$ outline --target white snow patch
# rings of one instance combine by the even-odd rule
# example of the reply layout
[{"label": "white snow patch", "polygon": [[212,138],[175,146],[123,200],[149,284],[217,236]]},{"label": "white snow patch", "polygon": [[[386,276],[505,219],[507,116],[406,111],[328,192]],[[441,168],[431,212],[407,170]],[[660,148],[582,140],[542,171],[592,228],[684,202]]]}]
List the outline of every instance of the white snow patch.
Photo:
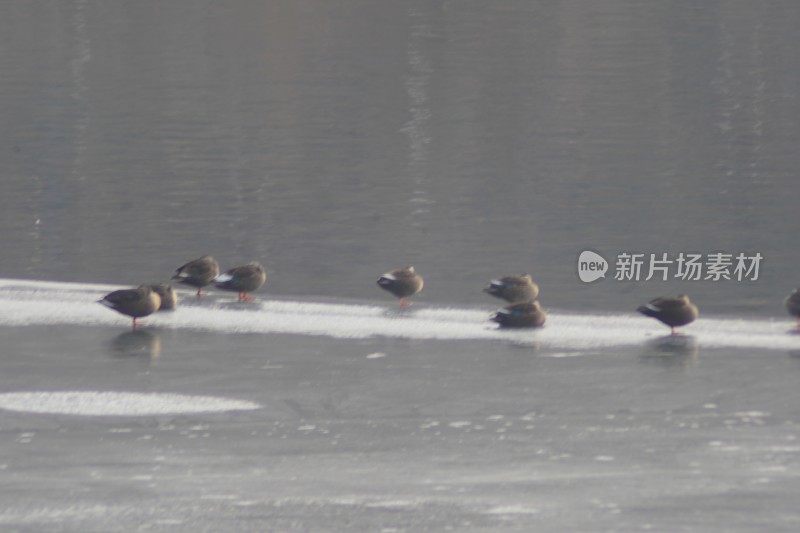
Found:
[{"label": "white snow patch", "polygon": [[165,393],[146,393],[95,391],[25,391],[0,394],[0,408],[13,411],[90,416],[135,416],[186,413],[204,413],[259,409],[260,405],[253,402],[207,396],[185,395]]}]

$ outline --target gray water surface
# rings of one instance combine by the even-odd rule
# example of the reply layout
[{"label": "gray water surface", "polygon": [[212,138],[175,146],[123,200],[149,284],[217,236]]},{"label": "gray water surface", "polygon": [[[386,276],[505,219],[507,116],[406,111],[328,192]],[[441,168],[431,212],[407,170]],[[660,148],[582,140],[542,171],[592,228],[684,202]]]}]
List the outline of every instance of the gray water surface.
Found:
[{"label": "gray water surface", "polygon": [[[797,46],[800,9],[794,2],[685,4],[602,0],[598,2],[400,2],[228,2],[37,2],[2,5],[0,112],[5,125],[0,135],[0,214],[3,273],[7,277],[129,284],[164,278],[186,260],[211,252],[227,267],[256,259],[268,266],[270,292],[287,295],[378,298],[373,280],[388,269],[412,263],[428,280],[424,298],[434,302],[483,304],[479,289],[493,276],[529,271],[542,286],[542,303],[556,308],[628,310],[661,293],[689,292],[706,311],[781,315],[780,300],[797,284],[794,221],[800,192],[796,177],[800,74]],[[759,281],[747,283],[628,282],[581,284],[576,277],[576,255],[588,247],[612,260],[621,252],[761,253],[765,258]]]}]

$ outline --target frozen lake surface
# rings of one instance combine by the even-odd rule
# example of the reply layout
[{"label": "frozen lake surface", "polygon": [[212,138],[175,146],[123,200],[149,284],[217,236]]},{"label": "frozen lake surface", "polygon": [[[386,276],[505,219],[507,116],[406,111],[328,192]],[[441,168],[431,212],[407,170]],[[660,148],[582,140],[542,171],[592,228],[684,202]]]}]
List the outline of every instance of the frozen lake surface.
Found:
[{"label": "frozen lake surface", "polygon": [[[762,2],[676,2],[531,0],[392,2],[349,0],[197,1],[40,0],[0,3],[0,251],[0,532],[359,531],[367,532],[578,531],[759,532],[800,530],[800,339],[782,301],[798,285],[797,220],[800,123],[800,3],[793,0]],[[128,319],[94,302],[111,289],[167,280],[179,265],[208,253],[225,269],[254,260],[264,264],[268,281],[252,304],[215,291],[199,302],[184,290],[179,310],[145,318],[135,334]],[[499,331],[487,319],[500,303],[480,291],[493,278],[518,272],[532,275],[550,319],[541,331]],[[669,263],[669,274],[616,279],[617,257],[696,257],[763,257],[759,272],[746,279],[683,279]],[[633,310],[654,297],[684,293],[700,307],[700,319],[677,335]],[[425,287],[406,311],[374,284],[379,274],[410,264],[425,277]],[[583,283],[576,262],[585,250],[609,260],[606,279]]]},{"label": "frozen lake surface", "polygon": [[545,328],[535,331],[497,331],[486,319],[491,309],[439,308],[419,304],[401,312],[392,303],[274,300],[264,297],[251,304],[236,304],[229,294],[213,293],[199,302],[185,291],[180,309],[144,318],[145,327],[132,334],[127,319],[94,303],[111,285],[0,280],[0,400],[2,527],[10,531],[184,531],[197,530],[518,531],[545,530],[793,531],[798,525],[800,437],[797,415],[800,336],[791,333],[792,320],[709,318],[685,328],[685,335],[665,336],[666,328],[642,316],[552,313]]}]

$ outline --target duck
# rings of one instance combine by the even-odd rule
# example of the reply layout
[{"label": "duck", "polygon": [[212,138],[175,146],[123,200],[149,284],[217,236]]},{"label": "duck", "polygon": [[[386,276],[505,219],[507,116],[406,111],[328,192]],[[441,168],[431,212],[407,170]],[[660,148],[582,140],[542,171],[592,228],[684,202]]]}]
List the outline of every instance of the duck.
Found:
[{"label": "duck", "polygon": [[797,318],[797,327],[800,331],[800,288],[793,291],[785,300],[785,304],[788,311],[791,315]]},{"label": "duck", "polygon": [[150,315],[158,310],[161,304],[161,299],[158,294],[148,285],[142,285],[133,289],[123,289],[114,291],[105,295],[105,296],[97,302],[122,314],[132,317],[132,329],[136,332],[137,322],[137,318],[144,317]]},{"label": "duck", "polygon": [[424,279],[418,274],[413,266],[407,266],[395,269],[384,274],[377,280],[377,284],[383,289],[399,298],[400,307],[406,307],[412,304],[406,299],[422,291],[424,284]]},{"label": "duck", "polygon": [[161,301],[158,311],[174,310],[177,307],[178,297],[171,284],[166,282],[164,283],[154,284],[150,285],[151,290],[157,293]]},{"label": "duck", "polygon": [[527,274],[509,275],[494,279],[484,288],[484,292],[493,296],[504,300],[511,304],[530,302],[536,299],[539,293],[539,287],[532,280],[531,276]]},{"label": "duck", "polygon": [[534,328],[543,326],[546,320],[546,314],[538,301],[533,301],[529,302],[516,303],[501,309],[492,316],[491,320],[498,323],[501,328]]},{"label": "duck", "polygon": [[177,268],[171,279],[183,284],[197,288],[197,298],[202,296],[202,288],[211,284],[220,273],[219,263],[211,256],[206,255],[188,262]]},{"label": "duck", "polygon": [[244,265],[235,267],[217,276],[214,280],[214,285],[219,289],[238,292],[238,301],[251,301],[255,299],[247,294],[254,291],[265,285],[266,273],[260,262],[251,262]]},{"label": "duck", "polygon": [[687,325],[696,320],[699,314],[698,307],[692,303],[687,295],[680,295],[676,297],[660,297],[650,301],[650,302],[637,308],[638,312],[649,317],[655,318],[671,328],[671,334],[676,335],[675,327]]}]

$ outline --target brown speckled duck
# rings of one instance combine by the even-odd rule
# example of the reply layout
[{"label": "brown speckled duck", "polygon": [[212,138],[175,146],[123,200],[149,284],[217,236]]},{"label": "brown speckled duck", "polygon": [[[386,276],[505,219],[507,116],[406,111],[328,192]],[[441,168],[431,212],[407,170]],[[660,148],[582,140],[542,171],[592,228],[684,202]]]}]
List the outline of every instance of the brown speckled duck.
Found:
[{"label": "brown speckled duck", "polygon": [[676,335],[675,328],[689,324],[697,319],[699,312],[697,306],[692,303],[687,295],[680,295],[676,297],[665,297],[657,298],[644,305],[637,308],[637,311],[648,317],[655,318],[671,328],[671,334]]},{"label": "brown speckled duck", "polygon": [[509,275],[494,279],[490,282],[483,291],[493,296],[504,300],[512,304],[530,302],[536,299],[539,293],[539,288],[532,280],[530,275],[524,274],[520,275]]},{"label": "brown speckled duck", "polygon": [[106,295],[98,302],[122,314],[132,317],[133,321],[132,327],[135,332],[137,325],[137,319],[151,314],[158,310],[161,304],[161,300],[157,293],[151,289],[149,285],[142,285],[137,288],[131,289],[116,290]]},{"label": "brown speckled duck", "polygon": [[785,300],[785,304],[788,311],[791,315],[797,318],[797,327],[800,331],[800,288],[793,291]]},{"label": "brown speckled duck", "polygon": [[254,299],[246,293],[255,291],[264,285],[266,280],[266,273],[263,267],[257,262],[251,262],[244,265],[233,268],[216,277],[214,283],[216,287],[225,290],[238,292],[238,301],[250,301]]},{"label": "brown speckled duck", "polygon": [[498,311],[491,318],[491,320],[498,323],[501,328],[531,328],[540,327],[546,322],[546,314],[542,308],[538,301],[533,301],[513,304]]},{"label": "brown speckled duck", "polygon": [[398,298],[401,307],[406,307],[412,304],[406,299],[422,291],[424,280],[415,270],[413,265],[393,270],[384,274],[377,280],[377,284],[383,289],[389,292]]},{"label": "brown speckled duck", "polygon": [[171,280],[197,288],[197,296],[202,297],[202,288],[211,284],[220,273],[219,265],[213,257],[207,255],[191,261],[179,267],[173,276]]},{"label": "brown speckled duck", "polygon": [[167,283],[156,284],[150,285],[150,288],[157,293],[161,301],[158,311],[174,310],[177,305],[178,297],[171,284]]}]

